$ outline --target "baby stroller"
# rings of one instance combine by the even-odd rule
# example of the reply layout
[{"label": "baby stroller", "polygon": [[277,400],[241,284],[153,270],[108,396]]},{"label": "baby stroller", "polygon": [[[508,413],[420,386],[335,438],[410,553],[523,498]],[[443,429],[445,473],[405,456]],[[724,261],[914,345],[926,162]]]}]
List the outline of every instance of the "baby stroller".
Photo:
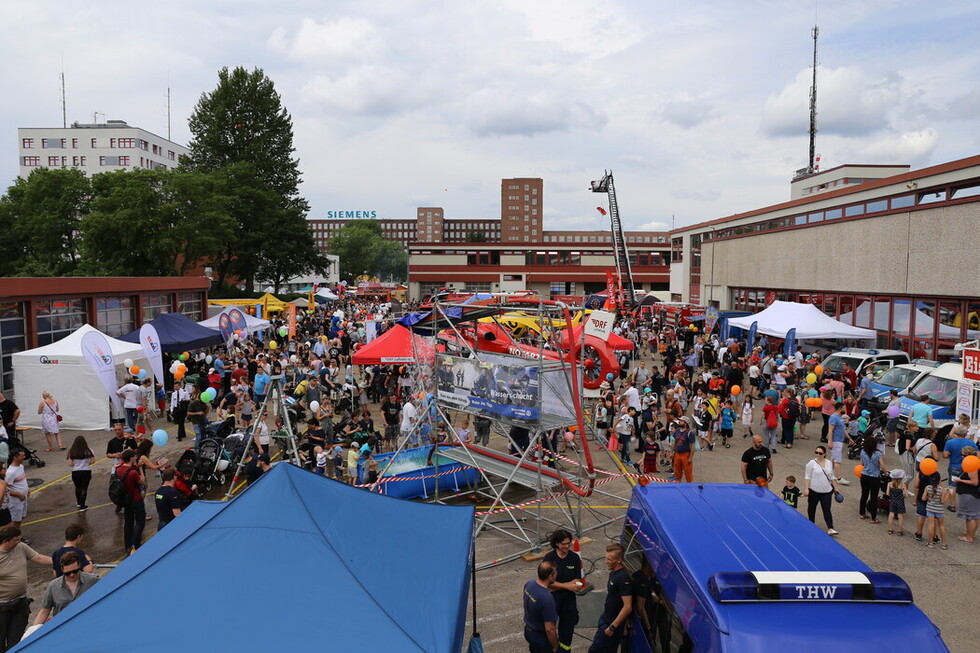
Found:
[{"label": "baby stroller", "polygon": [[199,497],[203,497],[216,487],[224,484],[226,480],[225,472],[230,465],[230,459],[222,447],[221,442],[213,438],[208,438],[203,440],[198,448],[186,450],[178,461],[176,467],[178,472],[184,476],[185,480],[191,487],[195,487]]},{"label": "baby stroller", "polygon": [[221,421],[211,422],[205,425],[203,429],[205,439],[214,439],[220,442],[224,440],[229,435],[234,431],[236,424],[234,416],[230,416]]},{"label": "baby stroller", "polygon": [[47,463],[38,456],[35,449],[30,449],[21,441],[16,432],[16,429],[11,429],[12,433],[8,433],[8,448],[11,455],[17,448],[26,452],[26,460],[27,464],[40,468],[45,466]]}]

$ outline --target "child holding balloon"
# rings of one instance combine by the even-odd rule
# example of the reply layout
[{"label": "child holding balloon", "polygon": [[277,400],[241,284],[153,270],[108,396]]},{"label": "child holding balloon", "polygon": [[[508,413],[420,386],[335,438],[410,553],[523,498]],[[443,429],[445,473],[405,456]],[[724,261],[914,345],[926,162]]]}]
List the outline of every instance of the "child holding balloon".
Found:
[{"label": "child holding balloon", "polygon": [[944,508],[948,498],[948,490],[940,486],[940,479],[938,474],[933,474],[929,480],[929,484],[922,493],[926,503],[926,512],[929,523],[929,540],[927,547],[934,548],[937,525],[941,542],[940,549],[948,550],[945,522],[944,520],[945,512]]}]

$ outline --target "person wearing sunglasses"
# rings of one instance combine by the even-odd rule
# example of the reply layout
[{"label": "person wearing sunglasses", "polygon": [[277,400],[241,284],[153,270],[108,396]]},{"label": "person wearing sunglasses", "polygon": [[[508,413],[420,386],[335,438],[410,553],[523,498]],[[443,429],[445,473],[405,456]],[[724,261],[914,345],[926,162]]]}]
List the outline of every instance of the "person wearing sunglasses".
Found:
[{"label": "person wearing sunglasses", "polygon": [[61,556],[62,575],[49,582],[43,596],[40,608],[33,625],[41,625],[64,609],[73,601],[90,588],[99,580],[99,576],[82,571],[82,562],[78,554],[73,551],[68,551]]},{"label": "person wearing sunglasses", "polygon": [[805,480],[803,494],[808,500],[807,511],[809,520],[815,523],[816,509],[820,505],[827,528],[827,533],[832,536],[839,534],[834,528],[831,506],[833,495],[839,491],[832,463],[826,459],[827,450],[825,446],[819,444],[815,449],[813,458],[807,464],[805,470]]}]

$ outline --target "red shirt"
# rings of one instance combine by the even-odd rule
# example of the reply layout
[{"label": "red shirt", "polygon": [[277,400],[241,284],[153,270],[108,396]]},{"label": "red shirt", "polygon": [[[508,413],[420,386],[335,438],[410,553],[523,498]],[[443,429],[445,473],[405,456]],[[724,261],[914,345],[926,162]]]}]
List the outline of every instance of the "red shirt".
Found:
[{"label": "red shirt", "polygon": [[233,384],[237,385],[240,379],[248,376],[248,370],[244,368],[236,368],[231,372],[231,376]]},{"label": "red shirt", "polygon": [[216,373],[208,375],[209,386],[218,390],[222,389],[221,388],[222,379],[221,375]]},{"label": "red shirt", "polygon": [[[121,465],[116,468],[115,472],[120,479],[122,479],[125,486],[130,495],[131,499],[135,502],[142,501],[143,497],[140,486],[140,474],[138,468],[134,465]],[[132,473],[134,471],[137,473]]]},{"label": "red shirt", "polygon": [[774,404],[766,404],[763,408],[763,414],[765,418],[765,426],[770,429],[778,427],[778,416],[779,408]]}]

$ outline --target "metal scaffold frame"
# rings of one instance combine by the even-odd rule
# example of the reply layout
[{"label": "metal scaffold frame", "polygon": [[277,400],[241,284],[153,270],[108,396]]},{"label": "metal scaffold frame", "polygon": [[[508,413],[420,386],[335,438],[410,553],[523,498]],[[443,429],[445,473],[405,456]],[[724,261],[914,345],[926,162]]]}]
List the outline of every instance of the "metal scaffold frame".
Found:
[{"label": "metal scaffold frame", "polygon": [[[564,304],[525,297],[515,298],[508,297],[473,311],[473,318],[467,319],[465,311],[475,309],[472,305],[433,301],[432,313],[424,328],[430,329],[434,349],[441,329],[446,330],[462,356],[481,360],[481,351],[471,345],[466,333],[477,334],[477,320],[482,318],[500,326],[500,317],[517,310],[534,319],[538,327],[537,352],[528,344],[510,356],[536,369],[540,387],[544,386],[543,378],[553,379],[559,371],[564,384],[555,391],[571,418],[544,414],[541,410],[542,392],[538,392],[536,406],[541,417],[537,426],[528,426],[529,435],[527,448],[518,445],[507,427],[521,423],[493,419],[492,429],[507,440],[507,452],[464,442],[450,418],[450,410],[476,416],[478,412],[440,401],[436,392],[434,403],[423,407],[411,432],[400,436],[397,447],[371,489],[379,492],[389,468],[408,445],[432,408],[447,427],[448,443],[436,445],[438,457],[475,468],[480,471],[481,481],[473,488],[440,488],[438,470],[441,461],[436,459],[435,491],[429,501],[447,503],[466,495],[486,498],[490,507],[481,510],[475,524],[475,535],[497,533],[516,542],[514,550],[495,559],[477,564],[477,569],[488,568],[540,550],[550,531],[560,527],[569,529],[578,539],[592,531],[603,529],[621,518],[603,518],[597,523],[585,523],[583,513],[590,509],[588,501],[592,496],[601,496],[623,505],[629,498],[597,486],[594,464],[591,458],[592,445],[604,453],[614,468],[626,473],[618,457],[609,452],[604,435],[596,433],[584,412],[583,381],[584,367],[579,359],[574,366],[568,356],[546,357],[545,332],[555,333],[559,315],[567,328],[572,326],[572,312]],[[556,450],[571,427],[574,437],[567,445],[575,450],[578,460],[558,455]],[[559,512],[550,516],[543,512],[543,502],[553,500]],[[609,474],[601,483],[616,479],[619,474]],[[584,346],[585,330],[580,329],[580,335]]]}]

